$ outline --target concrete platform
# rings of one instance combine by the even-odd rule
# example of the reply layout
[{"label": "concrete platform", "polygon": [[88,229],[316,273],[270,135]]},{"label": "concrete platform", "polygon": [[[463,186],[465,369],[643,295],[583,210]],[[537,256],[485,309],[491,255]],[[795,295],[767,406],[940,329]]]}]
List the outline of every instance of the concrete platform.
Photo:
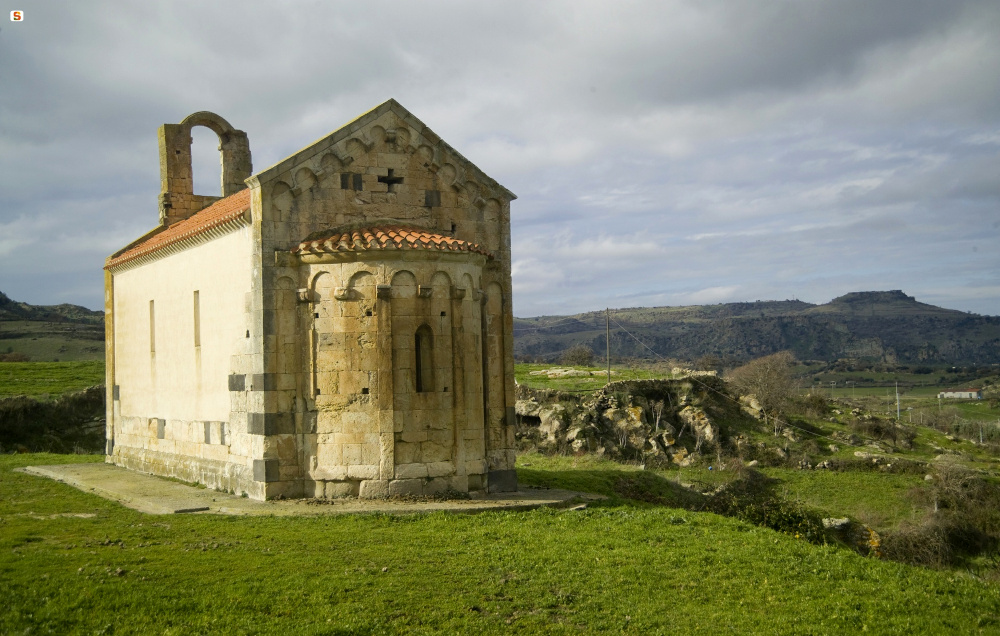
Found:
[{"label": "concrete platform", "polygon": [[362,500],[351,498],[331,500],[303,499],[272,501],[256,501],[155,476],[132,471],[110,464],[95,463],[24,467],[20,472],[53,479],[149,514],[174,514],[183,513],[243,515],[321,515],[375,513],[407,514],[439,511],[474,513],[492,510],[526,510],[544,506],[557,507],[584,503],[605,498],[599,495],[552,489],[527,489],[517,492],[474,496],[469,499],[436,500],[424,499],[402,499]]}]

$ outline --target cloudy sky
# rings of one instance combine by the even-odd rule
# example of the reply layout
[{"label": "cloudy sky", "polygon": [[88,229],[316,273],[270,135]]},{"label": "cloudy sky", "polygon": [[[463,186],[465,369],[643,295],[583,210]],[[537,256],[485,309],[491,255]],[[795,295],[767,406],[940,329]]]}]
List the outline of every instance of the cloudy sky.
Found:
[{"label": "cloudy sky", "polygon": [[[101,309],[104,257],[157,224],[157,127],[202,109],[217,112],[249,135],[255,168],[264,168],[393,96],[477,165],[519,196],[512,206],[514,312],[521,317],[605,308],[796,298],[820,304],[849,291],[900,289],[926,303],[1000,316],[1000,4],[993,0],[584,1],[342,2],[90,2],[7,0],[0,33],[0,291],[38,305],[70,302]],[[217,195],[219,167],[214,134],[195,128],[195,192]],[[12,9],[24,10],[24,22],[7,21]]]}]

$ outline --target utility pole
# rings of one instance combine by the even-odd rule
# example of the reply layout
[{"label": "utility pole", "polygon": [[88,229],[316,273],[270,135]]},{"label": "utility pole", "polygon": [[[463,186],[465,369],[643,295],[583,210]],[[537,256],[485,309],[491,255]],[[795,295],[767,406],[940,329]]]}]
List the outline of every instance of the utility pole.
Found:
[{"label": "utility pole", "polygon": [[607,381],[609,385],[611,382],[610,347],[610,312],[609,308],[606,308],[606,352],[607,374]]},{"label": "utility pole", "polygon": [[896,420],[898,423],[899,419],[899,382],[896,382]]}]

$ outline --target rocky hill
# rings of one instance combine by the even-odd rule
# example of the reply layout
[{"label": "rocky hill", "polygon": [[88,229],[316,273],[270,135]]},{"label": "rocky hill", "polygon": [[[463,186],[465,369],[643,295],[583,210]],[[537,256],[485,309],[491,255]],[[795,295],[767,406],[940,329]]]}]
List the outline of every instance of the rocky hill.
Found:
[{"label": "rocky hill", "polygon": [[68,304],[37,306],[13,300],[0,291],[0,361],[57,361],[102,359],[104,355],[104,313],[76,305]]},{"label": "rocky hill", "polygon": [[[1000,317],[976,315],[924,304],[898,290],[850,293],[820,305],[797,301],[763,301],[700,306],[617,309],[611,312],[611,349],[613,358],[651,358],[660,356],[688,361],[711,355],[726,361],[742,361],[789,349],[800,359],[829,361],[851,358],[891,363],[984,365],[1000,362]],[[573,315],[514,319],[515,356],[554,361],[565,350],[582,343],[603,357],[606,344],[604,311]]]},{"label": "rocky hill", "polygon": [[0,321],[29,321],[62,322],[103,325],[104,312],[91,310],[81,306],[70,304],[65,304],[45,306],[36,306],[13,300],[0,291]]}]

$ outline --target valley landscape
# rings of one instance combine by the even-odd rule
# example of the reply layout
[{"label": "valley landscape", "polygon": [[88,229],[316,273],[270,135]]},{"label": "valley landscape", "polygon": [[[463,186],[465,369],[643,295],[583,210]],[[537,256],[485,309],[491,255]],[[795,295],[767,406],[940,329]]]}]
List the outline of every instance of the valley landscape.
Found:
[{"label": "valley landscape", "polygon": [[[960,317],[889,293],[888,303],[853,312],[813,311],[846,323],[859,314],[870,331],[841,333],[839,342],[880,341],[881,350],[801,349],[814,357],[790,361],[781,412],[767,413],[724,378],[755,356],[727,336],[680,355],[614,347],[639,333],[682,333],[684,321],[705,333],[726,333],[717,320],[738,320],[739,308],[721,306],[616,311],[611,375],[591,348],[592,366],[559,362],[573,344],[588,343],[600,351],[599,329],[562,331],[582,317],[518,319],[517,350],[546,349],[550,362],[517,363],[517,473],[522,487],[570,489],[605,496],[604,500],[560,509],[456,515],[254,518],[194,514],[155,518],[61,484],[15,471],[22,466],[100,460],[100,435],[88,439],[86,430],[102,430],[103,390],[91,390],[98,402],[86,401],[87,387],[99,383],[104,363],[81,346],[77,360],[33,361],[78,341],[100,346],[97,312],[42,309],[19,303],[0,323],[14,361],[0,363],[0,518],[4,527],[1,588],[10,602],[0,617],[2,631],[138,633],[252,632],[349,633],[447,632],[516,633],[715,631],[720,627],[746,633],[995,633],[1000,627],[996,593],[1000,578],[1000,411],[997,367],[965,358],[945,359],[952,337],[970,350],[989,352],[992,317]],[[951,320],[951,336],[934,339],[935,357],[911,360],[909,353],[925,335],[889,338],[869,317],[885,311],[897,332],[907,321]],[[984,400],[937,401],[937,390],[970,382],[983,386]],[[901,419],[897,422],[895,385],[902,378]],[[659,323],[649,315],[684,316],[675,323]],[[807,344],[824,341],[805,330],[796,332]],[[73,411],[76,423],[60,428],[61,414]],[[780,303],[762,303],[784,320]],[[383,549],[402,542],[412,547],[404,552]],[[790,343],[787,334],[773,341],[773,349]]]},{"label": "valley landscape", "polygon": [[36,2],[10,10],[0,41],[0,443],[0,634],[351,634],[499,634],[1000,635],[1000,25],[999,2],[557,2],[206,3]]}]

